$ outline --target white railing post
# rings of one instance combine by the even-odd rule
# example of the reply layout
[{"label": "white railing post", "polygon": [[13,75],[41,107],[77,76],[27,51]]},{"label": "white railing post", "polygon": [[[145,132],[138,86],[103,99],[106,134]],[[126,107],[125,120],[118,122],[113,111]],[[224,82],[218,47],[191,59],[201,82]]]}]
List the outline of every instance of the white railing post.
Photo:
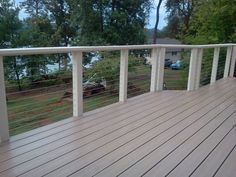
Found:
[{"label": "white railing post", "polygon": [[200,81],[201,71],[202,61],[203,53],[203,49],[198,49],[197,56],[197,63],[196,68],[197,66],[196,73],[195,88],[196,90],[199,89]]},{"label": "white railing post", "polygon": [[119,93],[119,101],[121,102],[125,102],[127,99],[127,92],[128,76],[128,61],[129,51],[127,50],[121,50],[120,59],[120,76]]},{"label": "white railing post", "polygon": [[230,68],[230,77],[233,77],[234,75],[236,60],[236,46],[234,46],[233,49],[232,58]]},{"label": "white railing post", "polygon": [[72,63],[73,73],[72,71],[73,77],[73,116],[75,117],[82,116],[83,114],[83,68],[82,64],[83,56],[82,52],[73,52],[72,55]]},{"label": "white railing post", "polygon": [[8,118],[7,110],[6,95],[5,88],[4,73],[3,62],[3,58],[4,57],[0,56],[0,143],[9,139],[9,135]]},{"label": "white railing post", "polygon": [[217,74],[218,65],[219,59],[220,47],[216,47],[214,50],[214,56],[212,66],[211,79],[210,83],[211,85],[215,83],[216,82]]},{"label": "white railing post", "polygon": [[188,86],[187,90],[190,91],[194,90],[195,88],[196,75],[197,67],[196,68],[198,61],[197,63],[198,49],[195,48],[191,50],[191,54],[190,61],[188,80]]},{"label": "white railing post", "polygon": [[224,78],[227,78],[229,76],[229,72],[230,64],[232,53],[232,46],[228,47],[227,48],[227,52],[225,64],[224,74]]},{"label": "white railing post", "polygon": [[151,81],[150,92],[155,92],[157,89],[157,72],[158,62],[159,48],[154,48],[152,49],[151,60],[151,67],[152,65],[151,72]]},{"label": "white railing post", "polygon": [[157,65],[157,91],[159,91],[163,90],[163,86],[164,70],[165,54],[166,50],[165,48],[161,48],[159,53]]}]

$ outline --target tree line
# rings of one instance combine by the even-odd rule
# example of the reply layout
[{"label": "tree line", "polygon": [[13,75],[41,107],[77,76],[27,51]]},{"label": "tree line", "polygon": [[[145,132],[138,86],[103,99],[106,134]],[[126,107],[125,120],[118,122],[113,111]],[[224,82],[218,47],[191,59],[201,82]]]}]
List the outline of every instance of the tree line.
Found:
[{"label": "tree line", "polygon": [[[33,47],[87,45],[104,45],[141,44],[145,43],[145,38],[144,27],[148,22],[149,13],[152,6],[152,0],[102,0],[98,1],[92,0],[26,0],[22,2],[17,6],[10,0],[0,0],[0,48]],[[52,56],[24,56],[13,57],[7,60],[4,60],[5,72],[7,80],[17,82],[19,90],[22,90],[21,85],[22,77],[28,77],[32,83],[40,78],[40,76],[46,73],[48,69],[45,65],[57,63],[60,70],[65,71],[69,68],[69,56],[66,54],[60,54]],[[20,9],[24,9],[26,15],[26,19],[19,18]],[[91,54],[86,54],[84,64],[90,63]]]},{"label": "tree line", "polygon": [[162,31],[162,35],[173,37],[179,39],[185,43],[192,44],[198,44],[221,43],[225,43],[236,42],[236,4],[236,0],[174,0],[167,0],[165,5],[167,14],[167,25]]},{"label": "tree line", "polygon": [[[16,5],[10,0],[0,0],[0,48],[33,47],[67,46],[82,45],[112,45],[135,44],[142,44],[146,43],[145,28],[148,22],[150,11],[154,6],[154,0],[23,0],[20,5]],[[236,41],[236,0],[160,0],[156,8],[158,14],[161,4],[165,2],[167,26],[156,32],[160,16],[157,14],[157,22],[155,26],[153,42],[158,43],[155,36],[176,38],[187,44],[223,43]],[[30,79],[28,82],[32,83],[40,79],[40,77],[48,72],[47,65],[57,63],[59,71],[66,71],[70,68],[69,65],[70,60],[68,54],[60,54],[47,56],[43,55],[38,56],[19,56],[4,60],[5,72],[7,80],[11,82],[16,82],[19,90],[22,90],[21,86],[22,78],[26,77]],[[84,57],[84,64],[89,63],[93,53],[87,53]],[[21,9],[25,10],[26,17],[23,19],[18,17]]]}]

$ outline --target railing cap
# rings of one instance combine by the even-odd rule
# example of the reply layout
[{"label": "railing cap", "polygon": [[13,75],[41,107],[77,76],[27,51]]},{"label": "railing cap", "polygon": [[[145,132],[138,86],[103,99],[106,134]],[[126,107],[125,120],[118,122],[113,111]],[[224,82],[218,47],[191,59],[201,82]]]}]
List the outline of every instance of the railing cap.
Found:
[{"label": "railing cap", "polygon": [[185,45],[165,44],[160,44],[140,45],[129,45],[109,46],[84,46],[64,47],[49,47],[29,48],[20,48],[4,49],[0,49],[0,56],[11,56],[28,55],[49,54],[68,53],[81,51],[81,52],[102,51],[114,51],[126,49],[130,50],[141,49],[165,48],[180,48],[184,49],[201,48],[208,48],[223,47],[236,46],[236,44],[232,44],[228,43],[230,44],[219,44],[199,45]]}]

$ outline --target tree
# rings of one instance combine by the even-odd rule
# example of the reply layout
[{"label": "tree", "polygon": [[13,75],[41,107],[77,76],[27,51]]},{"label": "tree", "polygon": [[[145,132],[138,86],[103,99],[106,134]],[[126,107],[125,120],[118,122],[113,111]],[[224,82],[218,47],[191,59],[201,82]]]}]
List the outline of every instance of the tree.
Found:
[{"label": "tree", "polygon": [[[207,0],[209,1],[200,0],[191,17],[189,23],[189,29],[187,33],[184,37],[184,39],[187,43],[196,44],[219,43],[236,42],[236,24],[235,20],[236,16],[236,8],[235,6],[236,0]],[[203,80],[202,85],[210,82],[211,69],[213,54],[213,50],[204,50],[202,65],[202,76]],[[223,77],[224,63],[225,62],[226,50],[222,47],[219,58],[219,63],[217,77],[219,76]]]},{"label": "tree", "polygon": [[[189,23],[191,18],[194,11],[198,6],[199,2],[199,0],[167,0],[166,5],[166,10],[168,14],[167,19],[168,19],[167,30],[170,30],[170,32],[174,33],[176,37],[180,38],[187,33],[188,33],[189,27]],[[179,29],[176,32],[175,28]]]},{"label": "tree", "polygon": [[[76,10],[78,9],[79,3],[78,1],[72,0],[45,0],[46,7],[47,9],[50,13],[50,21],[53,26],[52,42],[53,46],[66,46],[71,45],[71,41],[76,37],[78,26],[77,16],[74,15]],[[62,65],[64,66],[64,70],[68,70],[69,56],[66,54],[61,54],[56,56],[60,67]]]},{"label": "tree", "polygon": [[51,22],[54,26],[54,30],[53,41],[55,45],[65,46],[69,46],[67,45],[70,44],[71,38],[75,36],[77,28],[79,26],[73,26],[72,24],[73,18],[72,20],[72,15],[74,8],[77,9],[69,4],[73,2],[74,1],[66,0],[45,0],[47,10],[51,13],[50,16],[50,20]]},{"label": "tree", "polygon": [[18,17],[19,12],[19,8],[13,6],[13,3],[10,2],[10,0],[0,0],[0,46],[1,48],[14,47],[18,44],[16,44],[17,37],[16,37],[21,27],[21,23]]},{"label": "tree", "polygon": [[111,45],[120,44],[140,44],[145,42],[144,27],[147,22],[151,5],[151,0],[105,0],[101,1],[87,0],[80,0],[78,13],[80,26],[79,31],[78,44],[87,45],[98,45],[113,44]]},{"label": "tree", "polygon": [[[18,43],[19,31],[21,27],[21,23],[18,17],[19,12],[19,8],[15,7],[10,1],[11,0],[0,0],[0,47],[3,48],[18,47]],[[7,60],[4,60],[5,76],[8,80],[16,80],[18,87],[19,90],[22,90],[20,79],[21,76],[23,72],[23,68],[20,64],[21,61],[20,58],[14,57],[8,57]]]},{"label": "tree", "polygon": [[162,0],[159,0],[156,10],[156,21],[154,29],[153,38],[153,44],[156,44],[157,36],[158,27],[160,15],[160,13],[159,13],[162,2]]},{"label": "tree", "polygon": [[[107,83],[108,88],[111,92],[119,88],[115,88],[116,83],[120,82],[119,81],[119,77],[120,65],[119,54],[116,52],[109,53],[107,52],[103,52],[101,53],[100,54],[100,59],[93,63],[92,64],[86,71],[85,74],[85,76],[87,79],[93,77],[96,82],[101,82],[102,80],[100,79],[105,79]],[[129,58],[128,68],[129,72],[135,71],[135,67],[140,61],[140,59],[138,57],[132,56]]]},{"label": "tree", "polygon": [[106,43],[104,37],[104,29],[105,21],[107,20],[107,16],[106,12],[108,7],[109,7],[109,0],[100,1],[88,0],[80,0],[80,4],[77,15],[78,15],[79,22],[80,28],[78,39],[78,44],[83,45],[102,45]]},{"label": "tree", "polygon": [[236,14],[236,8],[235,6],[236,0],[211,0],[205,1],[201,0],[199,4],[199,6],[194,12],[190,21],[190,28],[188,33],[186,36],[186,41],[190,42],[191,43],[216,43],[235,42],[236,40],[236,20],[235,22]]},{"label": "tree", "polygon": [[144,43],[146,39],[144,33],[144,26],[146,25],[150,10],[151,6],[152,5],[150,0],[126,0],[122,1],[116,0],[112,0],[110,3],[110,7],[108,13],[108,17],[105,24],[105,29],[104,33],[106,41],[109,44],[142,44]]},{"label": "tree", "polygon": [[105,79],[107,83],[107,86],[110,91],[112,91],[116,90],[115,85],[118,81],[119,83],[119,74],[118,76],[120,66],[119,63],[119,55],[117,55],[117,53],[112,54],[104,52],[105,53],[101,53],[100,59],[92,64],[87,70],[85,73],[86,74],[85,77],[87,78],[96,77],[93,79],[97,82],[101,82],[102,80],[100,79]]},{"label": "tree", "polygon": [[31,17],[45,16],[43,15],[47,14],[47,12],[45,8],[45,0],[25,0],[25,1],[21,3],[21,6],[25,8],[26,12],[31,15]]},{"label": "tree", "polygon": [[[52,26],[47,14],[47,10],[45,6],[45,1],[43,0],[25,0],[25,1],[21,3],[21,7],[23,7],[28,14],[29,16],[23,21],[24,25],[20,33],[19,42],[20,45],[26,47],[41,47],[52,46],[51,38],[52,32]],[[30,78],[31,83],[32,85],[35,81],[40,80],[42,74],[46,74],[48,70],[46,66],[52,62],[52,58],[42,55],[38,55],[36,56],[25,56],[21,57],[22,59],[22,64],[24,64],[26,72],[25,71],[26,76]]]}]

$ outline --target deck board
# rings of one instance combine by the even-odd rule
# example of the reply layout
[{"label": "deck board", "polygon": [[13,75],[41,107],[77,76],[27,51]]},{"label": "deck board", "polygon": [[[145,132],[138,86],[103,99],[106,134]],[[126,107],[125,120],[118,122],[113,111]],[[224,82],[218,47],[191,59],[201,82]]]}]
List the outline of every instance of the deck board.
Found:
[{"label": "deck board", "polygon": [[[214,175],[216,177],[233,177],[235,176],[235,172],[236,156],[236,145],[234,145],[234,146],[226,157],[224,158],[227,158],[223,160],[226,160],[222,162],[221,166],[218,167]],[[235,139],[234,140],[235,142]]]},{"label": "deck board", "polygon": [[[149,169],[163,158],[168,152],[164,153],[159,152],[161,151],[165,151],[169,148],[169,153],[173,148],[174,150],[174,144],[173,144],[169,141],[165,141],[165,139],[172,138],[172,143],[178,143],[175,141],[179,140],[180,142],[184,141],[184,136],[190,136],[191,134],[190,132],[186,133],[185,132],[181,132],[186,126],[191,125],[188,129],[189,131],[193,131],[194,126],[206,125],[205,124],[210,117],[214,118],[217,113],[221,111],[222,110],[217,110],[210,112],[207,115],[207,120],[205,116],[204,117],[206,110],[205,112],[202,108],[200,112],[195,112],[197,113],[191,115],[190,119],[187,119],[177,126],[174,127],[176,128],[171,130],[173,131],[169,133],[170,135],[163,140],[166,144],[170,143],[169,144],[168,146],[163,146],[162,144],[162,149],[157,145],[161,142],[158,138],[154,143],[158,142],[158,144],[154,145],[154,149],[150,150],[151,153],[148,155],[147,151],[149,148],[149,144],[145,145],[147,146],[142,148],[146,151],[142,153],[142,149],[139,149],[135,152],[133,152],[133,154],[130,158],[136,156],[135,154],[139,153],[142,159],[141,161],[137,162],[132,162],[134,166],[130,167],[129,171],[133,173],[134,173],[134,169],[139,170],[144,168],[145,165],[147,169]],[[124,168],[119,170],[123,171],[128,168],[126,167],[129,166],[127,165],[132,166],[128,164],[125,165],[126,159],[124,159],[130,157],[126,156],[123,160],[118,163],[118,162],[115,164],[114,169],[121,168],[121,165],[125,166]],[[173,163],[173,159],[167,161],[167,164],[163,163],[165,167],[170,167],[171,163]],[[112,169],[111,167],[106,169],[107,172],[113,172],[114,174],[113,167]],[[98,176],[105,176],[105,171],[104,171]],[[136,172],[144,173],[143,170],[139,171]],[[180,132],[180,134],[179,135],[176,133]],[[195,123],[192,126],[191,123]],[[182,149],[183,148],[178,149],[181,151]],[[135,174],[136,177],[139,174]],[[182,152],[186,153],[185,151]],[[196,121],[198,122],[193,122]],[[126,174],[128,173],[127,171]]]},{"label": "deck board", "polygon": [[[150,176],[163,176],[167,174],[177,176],[185,176],[190,174],[194,171],[193,175],[197,176],[207,174],[212,174],[219,168],[218,173],[222,173],[223,169],[227,169],[228,161],[232,161],[227,155],[236,143],[230,140],[236,136],[235,128],[232,128],[236,120],[236,79],[229,78],[218,81],[215,85],[209,86],[205,86],[196,91],[189,92],[185,91],[166,91],[146,94],[129,100],[123,104],[116,104],[87,113],[82,118],[72,118],[25,133],[14,137],[7,143],[0,145],[0,176],[8,177],[19,176],[83,176],[139,176],[143,175]],[[205,163],[209,164],[210,171],[205,168]],[[223,165],[223,159],[227,157]],[[216,159],[222,159],[216,163]]]}]

